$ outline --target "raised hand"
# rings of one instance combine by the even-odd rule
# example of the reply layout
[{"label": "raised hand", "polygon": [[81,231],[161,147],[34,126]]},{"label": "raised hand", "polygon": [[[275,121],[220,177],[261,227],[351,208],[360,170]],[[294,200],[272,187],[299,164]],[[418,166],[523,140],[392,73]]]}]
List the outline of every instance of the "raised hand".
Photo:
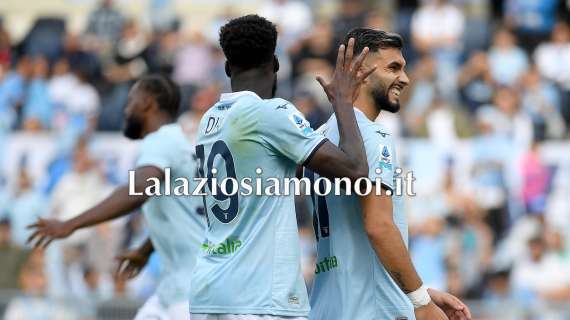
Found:
[{"label": "raised hand", "polygon": [[437,306],[443,310],[450,320],[470,320],[472,317],[469,309],[464,303],[454,296],[448,293],[439,291],[431,288],[428,291],[428,292],[432,300]]},{"label": "raised hand", "polygon": [[144,267],[148,261],[149,256],[139,250],[134,250],[126,253],[115,258],[118,262],[118,266],[116,272],[116,276],[121,279],[131,279],[137,276]]},{"label": "raised hand", "polygon": [[375,71],[376,65],[366,70],[361,70],[364,60],[369,52],[369,48],[365,47],[355,60],[353,54],[355,41],[354,38],[350,38],[348,44],[348,49],[343,44],[339,48],[336,65],[332,79],[328,84],[322,77],[317,76],[317,80],[323,88],[328,98],[331,103],[336,100],[345,100],[353,103],[357,98],[359,93],[360,85],[364,82],[367,77]]},{"label": "raised hand", "polygon": [[31,236],[27,240],[27,244],[33,243],[33,248],[40,248],[45,249],[53,240],[58,239],[65,238],[73,233],[74,229],[66,223],[55,219],[47,219],[39,218],[37,222],[26,227],[29,229],[33,229],[34,231]]}]

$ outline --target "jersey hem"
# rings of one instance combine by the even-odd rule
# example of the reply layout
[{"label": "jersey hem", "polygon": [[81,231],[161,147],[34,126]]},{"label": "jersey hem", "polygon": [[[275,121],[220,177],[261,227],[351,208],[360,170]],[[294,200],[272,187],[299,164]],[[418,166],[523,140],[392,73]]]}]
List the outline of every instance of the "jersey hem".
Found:
[{"label": "jersey hem", "polygon": [[217,307],[213,307],[216,309],[212,309],[212,307],[202,307],[191,305],[191,314],[240,314],[263,315],[281,316],[292,317],[308,317],[310,310],[297,310],[277,309],[255,308],[237,308]]}]

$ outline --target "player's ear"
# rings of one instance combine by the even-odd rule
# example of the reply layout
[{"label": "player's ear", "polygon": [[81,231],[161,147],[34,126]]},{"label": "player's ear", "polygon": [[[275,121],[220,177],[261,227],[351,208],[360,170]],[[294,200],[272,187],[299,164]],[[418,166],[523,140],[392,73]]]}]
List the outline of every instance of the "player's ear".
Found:
[{"label": "player's ear", "polygon": [[231,78],[231,69],[228,61],[226,61],[225,64],[225,72],[227,76]]},{"label": "player's ear", "polygon": [[275,73],[278,72],[280,65],[279,66],[279,61],[276,55],[274,55],[273,64],[273,70]]},{"label": "player's ear", "polygon": [[157,104],[155,99],[149,95],[145,95],[143,99],[142,110],[146,112],[152,109]]}]

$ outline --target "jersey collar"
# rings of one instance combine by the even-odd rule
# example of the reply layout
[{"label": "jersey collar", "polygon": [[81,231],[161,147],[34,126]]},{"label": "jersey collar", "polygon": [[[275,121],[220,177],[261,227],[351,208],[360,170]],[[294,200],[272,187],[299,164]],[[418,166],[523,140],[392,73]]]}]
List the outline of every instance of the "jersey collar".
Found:
[{"label": "jersey collar", "polygon": [[239,92],[223,93],[221,94],[220,101],[236,100],[237,99],[241,97],[249,95],[250,96],[256,97],[256,98],[261,100],[261,98],[255,93],[251,91],[237,91]]}]

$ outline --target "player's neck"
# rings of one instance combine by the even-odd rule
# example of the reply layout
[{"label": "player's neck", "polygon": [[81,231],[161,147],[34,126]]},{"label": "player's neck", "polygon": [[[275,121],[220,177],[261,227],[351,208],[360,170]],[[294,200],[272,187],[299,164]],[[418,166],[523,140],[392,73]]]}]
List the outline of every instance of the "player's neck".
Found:
[{"label": "player's neck", "polygon": [[360,94],[354,104],[359,110],[363,112],[366,117],[371,121],[375,121],[375,120],[378,116],[380,112],[376,107],[372,97],[366,94]]},{"label": "player's neck", "polygon": [[268,99],[273,98],[273,78],[267,75],[267,73],[261,72],[258,70],[253,69],[246,71],[242,72],[236,75],[231,77],[231,84],[232,92],[247,91],[251,91],[255,93],[263,99]]},{"label": "player's neck", "polygon": [[142,136],[143,138],[147,136],[149,134],[154,132],[158,130],[163,126],[167,124],[169,124],[173,122],[171,118],[161,113],[159,113],[159,114],[149,119],[143,129]]}]

